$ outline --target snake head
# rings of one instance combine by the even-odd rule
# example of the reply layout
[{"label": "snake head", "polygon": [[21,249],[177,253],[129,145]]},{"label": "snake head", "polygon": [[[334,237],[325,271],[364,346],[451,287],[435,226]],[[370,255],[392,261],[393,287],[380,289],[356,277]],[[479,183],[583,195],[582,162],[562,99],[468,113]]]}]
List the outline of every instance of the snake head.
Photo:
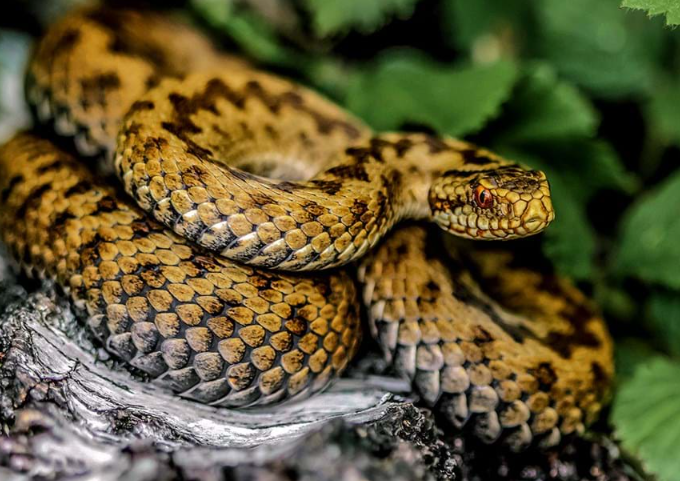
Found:
[{"label": "snake head", "polygon": [[487,170],[450,170],[445,172],[435,180],[429,191],[429,201],[433,218],[444,230],[459,236],[474,239],[505,240],[529,236],[541,232],[554,218],[549,184],[544,172],[525,169],[515,163]]}]

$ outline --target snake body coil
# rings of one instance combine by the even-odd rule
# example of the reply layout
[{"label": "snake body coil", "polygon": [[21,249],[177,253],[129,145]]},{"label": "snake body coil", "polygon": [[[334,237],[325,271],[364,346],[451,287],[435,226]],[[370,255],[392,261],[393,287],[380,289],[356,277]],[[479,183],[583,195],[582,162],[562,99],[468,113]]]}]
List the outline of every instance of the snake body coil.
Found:
[{"label": "snake body coil", "polygon": [[29,274],[42,278],[55,278],[70,294],[77,309],[86,313],[88,324],[111,352],[167,384],[183,396],[214,405],[239,406],[272,402],[297,395],[301,397],[324,387],[336,372],[341,372],[358,347],[360,335],[356,296],[352,281],[343,273],[302,277],[251,269],[205,252],[152,221],[110,187],[97,183],[86,168],[48,141],[26,134],[16,137],[0,150],[3,167],[5,212],[14,213],[1,223],[5,241]]},{"label": "snake body coil", "polygon": [[78,10],[50,29],[37,48],[27,74],[27,97],[40,122],[51,125],[59,136],[73,137],[80,154],[105,158],[139,208],[113,188],[99,183],[87,168],[45,139],[22,133],[0,149],[0,199],[5,215],[0,228],[14,258],[31,274],[58,280],[108,349],[187,397],[216,405],[242,406],[302,397],[320,389],[341,372],[356,351],[361,336],[355,284],[344,270],[296,276],[265,269],[314,270],[338,266],[360,258],[359,279],[372,331],[396,371],[412,380],[425,401],[437,406],[454,425],[470,424],[487,443],[502,438],[518,449],[533,441],[552,446],[564,434],[578,432],[597,415],[612,371],[611,343],[603,323],[578,290],[551,274],[512,265],[506,253],[439,247],[435,256],[428,255],[438,236],[414,226],[390,235],[376,251],[364,256],[400,219],[428,219],[458,236],[477,239],[522,237],[539,232],[554,218],[546,176],[460,141],[419,134],[373,134],[367,127],[322,97],[291,82],[258,71],[218,52],[196,32],[156,14],[100,9]]}]

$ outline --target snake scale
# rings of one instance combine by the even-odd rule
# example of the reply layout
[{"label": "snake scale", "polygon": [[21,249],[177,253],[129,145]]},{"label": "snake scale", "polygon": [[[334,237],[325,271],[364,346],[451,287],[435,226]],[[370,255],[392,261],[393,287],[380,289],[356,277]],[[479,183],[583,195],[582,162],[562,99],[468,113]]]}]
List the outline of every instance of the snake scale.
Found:
[{"label": "snake scale", "polygon": [[[580,432],[598,415],[612,375],[612,345],[604,323],[581,292],[551,272],[522,265],[510,252],[440,236],[438,230],[473,239],[508,239],[540,233],[554,218],[546,176],[459,140],[416,133],[374,133],[360,121],[312,91],[222,53],[191,27],[158,13],[93,7],[77,10],[49,28],[37,46],[27,72],[26,95],[42,132],[20,133],[0,149],[1,228],[4,241],[19,266],[30,276],[56,279],[106,348],[184,397],[217,406],[239,407],[305,397],[322,389],[346,368],[361,340],[360,297],[364,300],[370,331],[397,373],[412,380],[421,397],[456,427],[469,426],[484,442],[504,441],[513,448],[556,445],[563,435]],[[442,229],[411,224],[385,235],[399,220],[428,220]],[[94,170],[119,176],[123,184],[102,181]],[[59,139],[70,138],[78,153],[74,155]],[[355,261],[356,271],[334,268]]]}]

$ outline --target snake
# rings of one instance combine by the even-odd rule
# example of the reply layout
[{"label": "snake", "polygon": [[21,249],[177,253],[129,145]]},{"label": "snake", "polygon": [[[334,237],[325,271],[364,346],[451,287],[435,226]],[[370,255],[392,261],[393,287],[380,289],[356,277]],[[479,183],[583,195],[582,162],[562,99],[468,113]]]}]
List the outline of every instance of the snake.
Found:
[{"label": "snake", "polygon": [[185,21],[158,12],[94,6],[77,9],[49,27],[35,47],[26,73],[26,99],[36,121],[35,130],[19,133],[0,148],[0,232],[12,259],[26,276],[54,280],[107,350],[182,397],[219,407],[236,408],[301,399],[323,390],[344,371],[360,347],[363,314],[373,337],[395,373],[410,380],[422,399],[455,428],[468,428],[485,443],[503,442],[518,451],[530,445],[553,446],[594,421],[606,400],[613,371],[612,344],[604,321],[586,295],[547,266],[522,263],[512,251],[479,240],[509,240],[539,234],[555,217],[546,175],[472,144],[449,137],[413,132],[376,132],[319,93],[218,50],[206,36]]}]

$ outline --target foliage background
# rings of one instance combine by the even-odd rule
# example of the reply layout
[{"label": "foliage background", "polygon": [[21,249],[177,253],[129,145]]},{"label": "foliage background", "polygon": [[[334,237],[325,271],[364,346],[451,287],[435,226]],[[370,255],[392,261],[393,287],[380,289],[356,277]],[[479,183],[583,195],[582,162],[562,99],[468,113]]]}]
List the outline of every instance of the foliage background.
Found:
[{"label": "foliage background", "polygon": [[[541,238],[522,241],[536,245],[561,273],[574,279],[601,305],[616,341],[618,375],[614,400],[607,420],[624,447],[662,480],[680,479],[680,173],[680,33],[669,26],[680,22],[680,0],[622,0],[535,0],[175,0],[169,3],[214,34],[226,47],[240,52],[269,69],[293,77],[322,91],[369,122],[376,129],[427,130],[465,138],[547,172],[553,188],[557,219]],[[32,30],[49,9],[34,1],[35,11],[6,16],[0,34],[0,71],[19,68],[29,40],[13,31],[17,21]],[[12,110],[10,87],[0,77],[0,115],[20,124],[26,120]],[[7,135],[0,122],[0,136]]]}]

